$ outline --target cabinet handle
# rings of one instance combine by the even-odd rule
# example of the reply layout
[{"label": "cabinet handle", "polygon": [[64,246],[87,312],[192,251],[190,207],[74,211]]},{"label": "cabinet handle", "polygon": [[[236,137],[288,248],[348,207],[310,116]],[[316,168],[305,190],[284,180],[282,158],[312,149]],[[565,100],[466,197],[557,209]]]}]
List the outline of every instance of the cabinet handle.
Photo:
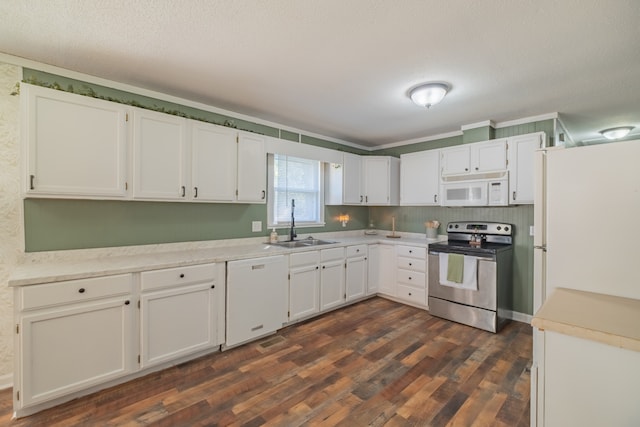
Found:
[{"label": "cabinet handle", "polygon": [[365,196],[365,203],[368,203],[368,196],[369,195]]},{"label": "cabinet handle", "polygon": [[315,269],[318,270],[319,268],[319,266],[316,266]]},{"label": "cabinet handle", "polygon": [[34,187],[34,183],[35,175],[30,175],[30,190],[34,190],[35,189]]},{"label": "cabinet handle", "polygon": [[197,198],[198,196],[198,187],[194,187],[194,198]]},{"label": "cabinet handle", "polygon": [[128,301],[127,299],[124,304],[127,305],[131,304],[130,303],[129,299]]},{"label": "cabinet handle", "polygon": [[364,258],[365,262],[368,258],[366,257]]},{"label": "cabinet handle", "polygon": [[186,276],[184,274],[180,274],[179,276],[180,278],[184,278]]},{"label": "cabinet handle", "polygon": [[409,250],[409,253],[412,253],[412,250]]},{"label": "cabinet handle", "polygon": [[409,277],[408,280],[412,280],[412,277]]},{"label": "cabinet handle", "polygon": [[185,186],[183,186],[181,187],[182,193],[182,197],[185,197],[186,195],[186,190]]},{"label": "cabinet handle", "polygon": [[407,264],[410,266],[412,266],[412,263]]},{"label": "cabinet handle", "polygon": [[513,191],[512,196],[514,201],[515,199],[516,201],[516,191]]},{"label": "cabinet handle", "polygon": [[465,171],[468,171],[468,168],[465,168]]},{"label": "cabinet handle", "polygon": [[479,167],[475,167],[476,172],[478,169],[479,171]]},{"label": "cabinet handle", "polygon": [[211,289],[215,289],[215,285],[213,285],[212,284]]},{"label": "cabinet handle", "polygon": [[438,194],[434,195],[434,203],[437,203],[437,195]]},{"label": "cabinet handle", "polygon": [[266,191],[264,190],[262,190],[262,195],[261,199],[264,200],[266,197]]},{"label": "cabinet handle", "polygon": [[323,265],[322,268],[325,269],[327,267]]},{"label": "cabinet handle", "polygon": [[360,252],[360,250],[358,249],[356,249],[356,252]]},{"label": "cabinet handle", "polygon": [[363,201],[363,197],[361,194],[360,199],[361,204]]},{"label": "cabinet handle", "polygon": [[410,292],[407,294],[410,296],[412,296],[412,293]]},{"label": "cabinet handle", "polygon": [[81,288],[77,291],[80,293],[84,293],[85,292],[85,288]]}]

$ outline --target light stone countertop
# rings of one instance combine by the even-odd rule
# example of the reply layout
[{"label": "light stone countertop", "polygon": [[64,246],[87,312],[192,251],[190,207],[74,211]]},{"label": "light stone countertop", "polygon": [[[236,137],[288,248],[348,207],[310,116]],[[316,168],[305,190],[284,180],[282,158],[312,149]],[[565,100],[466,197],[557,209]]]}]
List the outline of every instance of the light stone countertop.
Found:
[{"label": "light stone countertop", "polygon": [[558,288],[551,295],[532,319],[532,325],[542,330],[546,330],[602,343],[635,351],[640,351],[640,300],[582,291]]},{"label": "light stone countertop", "polygon": [[[234,239],[222,241],[199,242],[158,245],[139,246],[134,248],[109,248],[98,250],[76,250],[32,255],[10,273],[8,285],[13,287],[55,282],[167,268],[279,255],[360,244],[372,244],[377,243],[426,247],[431,243],[446,240],[446,236],[440,236],[436,239],[426,239],[424,234],[410,233],[396,233],[403,237],[396,239],[385,238],[389,231],[380,231],[378,235],[364,235],[361,231],[357,233],[315,233],[313,237],[338,242],[333,244],[300,248],[285,248],[264,243],[264,237],[251,239]],[[296,240],[304,240],[305,236]]]}]

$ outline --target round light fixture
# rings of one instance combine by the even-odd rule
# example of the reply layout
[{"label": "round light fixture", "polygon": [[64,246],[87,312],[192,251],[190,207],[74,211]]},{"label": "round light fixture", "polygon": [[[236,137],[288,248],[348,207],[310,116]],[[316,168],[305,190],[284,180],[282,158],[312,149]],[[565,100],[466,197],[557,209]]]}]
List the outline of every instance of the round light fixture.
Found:
[{"label": "round light fixture", "polygon": [[449,89],[448,85],[441,83],[426,83],[412,88],[409,92],[409,96],[414,103],[422,107],[428,108],[431,106],[441,102]]},{"label": "round light fixture", "polygon": [[629,126],[624,127],[619,127],[606,129],[599,132],[607,139],[612,140],[623,138],[629,134],[629,132],[635,127]]}]

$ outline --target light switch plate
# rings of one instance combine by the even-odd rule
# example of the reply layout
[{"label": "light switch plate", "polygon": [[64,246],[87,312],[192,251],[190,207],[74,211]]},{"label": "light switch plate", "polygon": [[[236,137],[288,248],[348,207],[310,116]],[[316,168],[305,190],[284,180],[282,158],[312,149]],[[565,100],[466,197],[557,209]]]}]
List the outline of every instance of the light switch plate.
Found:
[{"label": "light switch plate", "polygon": [[262,221],[252,221],[252,232],[261,232],[262,230]]}]

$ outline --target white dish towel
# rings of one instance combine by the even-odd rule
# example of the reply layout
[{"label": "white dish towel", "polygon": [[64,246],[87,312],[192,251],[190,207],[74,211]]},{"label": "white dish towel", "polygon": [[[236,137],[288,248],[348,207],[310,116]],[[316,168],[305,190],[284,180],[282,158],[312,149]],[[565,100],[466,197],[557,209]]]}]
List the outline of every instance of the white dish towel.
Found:
[{"label": "white dish towel", "polygon": [[477,274],[478,257],[464,255],[464,262],[463,279],[462,284],[447,280],[448,262],[448,253],[439,253],[439,281],[441,285],[457,288],[478,291]]}]

